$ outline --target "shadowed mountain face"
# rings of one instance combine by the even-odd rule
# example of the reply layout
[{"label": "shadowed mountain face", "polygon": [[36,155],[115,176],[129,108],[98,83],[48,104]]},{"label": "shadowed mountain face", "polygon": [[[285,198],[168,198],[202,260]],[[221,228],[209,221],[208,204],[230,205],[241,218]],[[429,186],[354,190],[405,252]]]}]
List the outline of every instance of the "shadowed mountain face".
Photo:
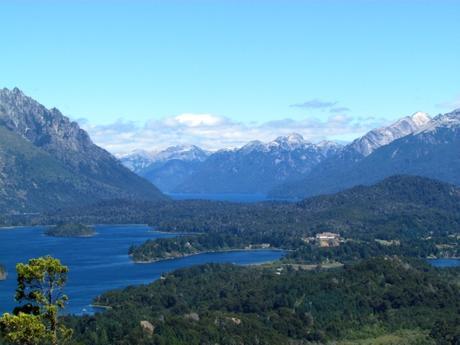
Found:
[{"label": "shadowed mountain face", "polygon": [[149,200],[156,200],[164,198],[157,188],[142,178],[137,176],[119,163],[117,159],[103,149],[95,145],[84,130],[64,116],[56,109],[48,109],[24,94],[18,89],[1,89],[0,94],[0,184],[2,188],[0,193],[0,210],[12,212],[32,212],[93,202],[99,200],[117,198],[137,198]]},{"label": "shadowed mountain face", "polygon": [[460,109],[451,113],[437,116],[410,134],[402,137],[378,148],[366,156],[360,155],[348,150],[348,158],[342,154],[341,159],[332,159],[319,165],[303,180],[277,187],[271,194],[278,196],[302,198],[308,196],[335,192],[359,184],[371,184],[386,177],[397,174],[405,174],[425,176],[460,185]]},{"label": "shadowed mountain face", "polygon": [[164,192],[170,192],[174,190],[190,177],[198,171],[204,161],[208,158],[211,153],[200,148],[194,145],[179,145],[170,147],[165,150],[159,152],[137,151],[120,157],[121,162],[127,167],[139,175],[147,179]]}]

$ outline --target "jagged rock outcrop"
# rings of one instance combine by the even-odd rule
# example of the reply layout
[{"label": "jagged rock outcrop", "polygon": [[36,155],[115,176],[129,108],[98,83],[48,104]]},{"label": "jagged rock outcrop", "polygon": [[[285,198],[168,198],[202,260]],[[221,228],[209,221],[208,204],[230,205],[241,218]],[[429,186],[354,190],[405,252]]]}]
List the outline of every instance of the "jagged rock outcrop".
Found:
[{"label": "jagged rock outcrop", "polygon": [[102,199],[121,198],[135,198],[157,200],[165,198],[152,184],[128,170],[111,154],[94,144],[86,132],[56,109],[48,109],[23,93],[18,88],[12,90],[0,89],[0,188],[0,210],[12,212],[38,212],[49,209],[95,202]]}]

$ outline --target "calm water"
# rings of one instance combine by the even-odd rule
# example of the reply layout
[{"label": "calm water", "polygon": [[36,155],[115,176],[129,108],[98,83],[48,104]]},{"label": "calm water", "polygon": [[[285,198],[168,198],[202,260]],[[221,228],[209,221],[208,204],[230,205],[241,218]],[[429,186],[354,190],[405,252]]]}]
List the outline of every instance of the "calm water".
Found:
[{"label": "calm water", "polygon": [[237,194],[233,193],[215,194],[207,194],[185,193],[168,193],[166,194],[175,200],[205,200],[224,201],[246,203],[252,203],[271,200],[265,195],[261,194]]},{"label": "calm water", "polygon": [[452,267],[459,267],[460,265],[460,259],[429,259],[427,260],[432,266],[441,268]]},{"label": "calm water", "polygon": [[51,255],[60,259],[64,264],[69,266],[70,272],[65,292],[70,298],[70,302],[66,308],[66,312],[78,314],[92,311],[90,305],[93,298],[106,291],[131,285],[145,284],[159,278],[162,274],[179,268],[211,262],[218,263],[252,264],[266,262],[275,260],[282,256],[283,252],[270,250],[228,252],[203,254],[175,260],[171,260],[148,264],[134,264],[127,255],[129,245],[142,243],[148,239],[170,237],[174,235],[155,232],[151,231],[147,226],[129,225],[121,226],[96,226],[97,235],[89,238],[58,238],[45,236],[43,227],[9,229],[11,230],[0,229],[0,263],[6,266],[9,275],[6,281],[0,281],[0,314],[7,311],[11,311],[15,306],[13,298],[16,285],[15,266],[16,262],[24,262],[30,258],[46,255]]}]

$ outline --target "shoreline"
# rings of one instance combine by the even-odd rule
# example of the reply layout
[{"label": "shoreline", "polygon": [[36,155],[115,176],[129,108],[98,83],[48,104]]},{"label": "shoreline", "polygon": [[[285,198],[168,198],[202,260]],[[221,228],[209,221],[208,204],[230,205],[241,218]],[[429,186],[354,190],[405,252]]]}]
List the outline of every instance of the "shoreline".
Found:
[{"label": "shoreline", "polygon": [[50,235],[45,233],[44,236],[58,238],[89,238],[94,237],[99,233],[96,233],[88,235],[80,235],[68,236]]},{"label": "shoreline", "polygon": [[[157,259],[145,260],[137,261],[139,260],[132,259],[133,264],[149,264],[163,261],[179,259],[193,256],[197,255],[206,254],[218,253],[233,252],[256,251],[263,251],[261,250],[270,251],[279,251],[286,252],[286,250],[279,248],[266,248],[246,249],[244,248],[240,249],[236,248],[238,249],[233,249],[213,250],[203,251],[194,253],[190,253],[172,257],[158,258]],[[132,254],[128,256],[132,256]]]}]

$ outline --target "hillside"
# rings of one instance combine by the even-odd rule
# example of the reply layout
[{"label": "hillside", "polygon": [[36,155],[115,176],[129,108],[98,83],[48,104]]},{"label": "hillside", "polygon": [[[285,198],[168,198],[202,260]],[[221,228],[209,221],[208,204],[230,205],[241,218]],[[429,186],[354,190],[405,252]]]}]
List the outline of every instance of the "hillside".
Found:
[{"label": "hillside", "polygon": [[134,174],[120,164],[111,154],[92,143],[87,133],[55,109],[48,110],[37,102],[26,96],[19,90],[1,89],[0,94],[0,184],[2,188],[0,196],[0,209],[4,212],[38,212],[60,207],[67,207],[92,203],[98,200],[118,198],[136,198],[148,200],[160,200],[165,198],[155,187],[142,178]]},{"label": "hillside", "polygon": [[[393,176],[371,186],[360,186],[332,195],[313,197],[298,203],[277,203],[235,204],[223,202],[199,201],[179,201],[162,203],[142,202],[105,202],[85,208],[62,210],[57,214],[30,218],[26,222],[46,223],[71,222],[92,224],[99,223],[147,223],[162,231],[197,233],[194,237],[183,241],[175,239],[149,242],[131,249],[131,253],[141,261],[156,260],[169,256],[171,250],[180,253],[185,253],[253,246],[268,244],[273,247],[299,250],[291,256],[296,260],[311,262],[334,258],[348,260],[380,254],[403,255],[419,257],[437,256],[442,257],[454,257],[460,255],[458,239],[460,226],[460,189],[455,186],[427,178],[410,176]],[[339,233],[347,242],[331,251],[319,251],[305,239],[325,231]],[[398,246],[386,246],[375,240],[394,241]]]},{"label": "hillside", "polygon": [[[399,341],[386,344],[439,344],[444,337],[459,337],[455,325],[460,307],[459,288],[441,273],[418,262],[406,261],[391,257],[383,257],[365,261],[336,270],[315,272],[288,270],[276,271],[272,268],[244,267],[211,264],[176,271],[149,285],[104,294],[95,302],[111,308],[103,313],[79,318],[69,318],[65,321],[75,329],[74,337],[77,342],[94,345],[119,344],[175,344],[179,345],[224,344],[263,344],[267,345],[294,344],[328,344],[348,340],[354,344],[375,344],[377,339],[386,336],[394,338]],[[147,324],[153,327],[141,327]]]}]

